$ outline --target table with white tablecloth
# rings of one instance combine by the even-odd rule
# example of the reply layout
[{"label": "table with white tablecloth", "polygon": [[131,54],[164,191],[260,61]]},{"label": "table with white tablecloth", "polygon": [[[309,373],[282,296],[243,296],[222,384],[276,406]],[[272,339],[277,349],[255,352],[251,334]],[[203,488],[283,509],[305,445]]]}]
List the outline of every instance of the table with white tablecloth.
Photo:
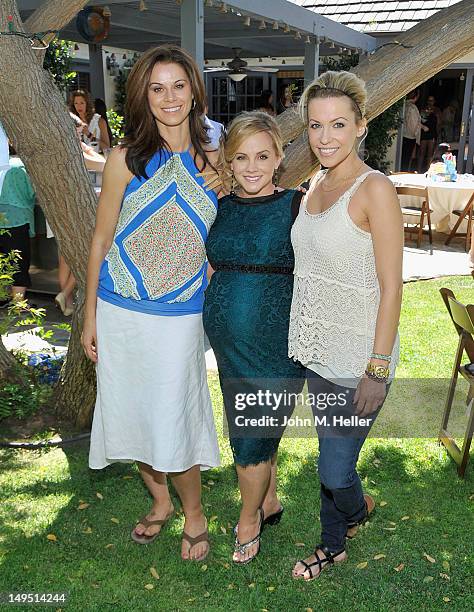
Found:
[{"label": "table with white tablecloth", "polygon": [[[430,207],[432,211],[431,216],[432,225],[440,232],[449,233],[455,224],[459,217],[452,214],[454,210],[462,211],[474,193],[474,175],[458,175],[458,180],[455,182],[437,182],[423,174],[408,174],[394,174],[389,177],[395,186],[402,186],[427,187]],[[403,206],[411,206],[422,207],[419,198],[409,196],[400,196],[400,200]]]}]

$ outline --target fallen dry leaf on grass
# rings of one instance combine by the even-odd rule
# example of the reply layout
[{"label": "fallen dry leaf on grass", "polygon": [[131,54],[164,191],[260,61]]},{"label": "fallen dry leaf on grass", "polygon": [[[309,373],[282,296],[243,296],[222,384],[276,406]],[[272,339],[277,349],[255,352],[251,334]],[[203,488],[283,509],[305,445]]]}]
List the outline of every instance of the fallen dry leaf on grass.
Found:
[{"label": "fallen dry leaf on grass", "polygon": [[85,534],[90,534],[92,533],[92,529],[91,527],[87,527],[83,532]]},{"label": "fallen dry leaf on grass", "polygon": [[227,534],[227,531],[225,527],[223,526],[220,527],[221,532],[225,535]]},{"label": "fallen dry leaf on grass", "polygon": [[426,553],[425,551],[422,556],[428,561],[433,564],[436,563],[436,559]]},{"label": "fallen dry leaf on grass", "polygon": [[207,570],[208,568],[209,567],[205,564],[204,563],[201,567],[201,571],[203,571],[203,572]]},{"label": "fallen dry leaf on grass", "polygon": [[211,522],[217,520],[218,516],[216,515],[214,515],[210,517],[209,522]]},{"label": "fallen dry leaf on grass", "polygon": [[379,505],[381,506],[379,507],[383,507],[387,505],[389,503],[385,501],[381,501]]},{"label": "fallen dry leaf on grass", "polygon": [[400,518],[402,519],[399,520],[404,521],[409,520],[410,516],[407,515]]},{"label": "fallen dry leaf on grass", "polygon": [[116,524],[119,524],[120,521],[118,521],[120,520],[114,517],[113,516],[110,520]]},{"label": "fallen dry leaf on grass", "polygon": [[366,561],[365,561],[357,564],[356,567],[358,569],[364,569],[368,566],[368,562]]},{"label": "fallen dry leaf on grass", "polygon": [[271,585],[267,587],[268,592],[269,591],[273,591],[275,590],[275,586],[274,586]]},{"label": "fallen dry leaf on grass", "polygon": [[304,547],[307,545],[304,543],[298,542],[294,544],[296,545],[294,546],[299,547]]},{"label": "fallen dry leaf on grass", "polygon": [[150,584],[145,584],[144,587],[145,589],[150,590],[154,589],[154,585],[149,583]]},{"label": "fallen dry leaf on grass", "polygon": [[104,546],[106,547],[104,548],[109,549],[114,547],[114,544],[110,543]]},{"label": "fallen dry leaf on grass", "polygon": [[395,571],[400,572],[404,569],[405,565],[404,563],[400,563],[397,567],[394,568]]},{"label": "fallen dry leaf on grass", "polygon": [[102,494],[100,492],[96,492],[96,496],[99,500],[103,500],[104,499]]},{"label": "fallen dry leaf on grass", "polygon": [[83,510],[89,507],[90,505],[89,503],[83,502],[78,505],[77,510]]},{"label": "fallen dry leaf on grass", "polygon": [[150,574],[157,580],[159,580],[160,577],[157,571],[154,567],[150,567]]},{"label": "fallen dry leaf on grass", "polygon": [[443,597],[443,601],[446,603],[451,601],[449,597]]},{"label": "fallen dry leaf on grass", "polygon": [[55,534],[49,534],[46,536],[49,541],[53,541],[56,542],[57,540],[57,538]]},{"label": "fallen dry leaf on grass", "polygon": [[440,573],[439,576],[444,579],[449,581],[450,580],[450,576],[445,573]]},{"label": "fallen dry leaf on grass", "polygon": [[386,557],[386,555],[384,554],[378,554],[373,557],[374,560],[379,560]]},{"label": "fallen dry leaf on grass", "polygon": [[255,587],[255,583],[250,583],[248,586],[248,588],[253,588]]}]

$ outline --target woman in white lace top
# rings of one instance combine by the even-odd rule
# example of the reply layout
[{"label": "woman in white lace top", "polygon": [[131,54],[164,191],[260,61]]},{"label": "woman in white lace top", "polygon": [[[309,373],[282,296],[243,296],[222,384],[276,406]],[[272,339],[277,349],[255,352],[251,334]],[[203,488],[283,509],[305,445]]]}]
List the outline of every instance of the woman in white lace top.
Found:
[{"label": "woman in white lace top", "polygon": [[295,564],[293,578],[314,579],[327,565],[346,560],[345,541],[354,535],[376,503],[369,495],[364,495],[356,467],[360,449],[383,403],[398,360],[399,349],[398,328],[402,290],[403,223],[396,193],[390,181],[381,173],[370,168],[358,157],[358,148],[367,132],[365,110],[367,97],[364,82],[351,73],[328,71],[306,88],[300,102],[300,111],[307,125],[310,147],[325,168],[316,174],[303,201],[292,231],[292,242],[295,254],[295,277],[289,334],[289,355],[307,367],[308,393],[318,400],[313,409],[319,440],[318,466],[321,490],[321,542],[311,556]]}]

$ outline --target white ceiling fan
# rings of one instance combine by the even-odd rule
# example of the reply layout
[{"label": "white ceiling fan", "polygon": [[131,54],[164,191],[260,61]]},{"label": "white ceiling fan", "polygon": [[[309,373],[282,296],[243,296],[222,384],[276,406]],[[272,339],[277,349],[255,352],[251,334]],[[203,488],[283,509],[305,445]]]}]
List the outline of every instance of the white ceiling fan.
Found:
[{"label": "white ceiling fan", "polygon": [[241,81],[246,77],[248,72],[278,72],[278,68],[262,67],[253,67],[248,68],[248,63],[240,57],[242,50],[241,48],[233,48],[235,57],[231,61],[226,64],[226,67],[215,67],[205,68],[205,72],[220,72],[225,71],[229,72],[228,76],[234,81]]}]

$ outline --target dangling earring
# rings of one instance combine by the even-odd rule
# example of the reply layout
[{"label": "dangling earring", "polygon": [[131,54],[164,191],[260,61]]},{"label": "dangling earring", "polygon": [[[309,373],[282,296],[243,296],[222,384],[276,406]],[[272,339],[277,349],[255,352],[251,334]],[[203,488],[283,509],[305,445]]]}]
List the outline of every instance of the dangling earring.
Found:
[{"label": "dangling earring", "polygon": [[193,101],[192,105],[191,110],[194,110],[196,106],[196,101],[193,97]]},{"label": "dangling earring", "polygon": [[277,168],[274,170],[273,179],[273,183],[276,189],[278,187],[279,179],[279,168]]},{"label": "dangling earring", "polygon": [[235,196],[236,194],[236,190],[235,192],[236,187],[236,183],[234,174],[232,169],[231,178],[230,196]]}]

